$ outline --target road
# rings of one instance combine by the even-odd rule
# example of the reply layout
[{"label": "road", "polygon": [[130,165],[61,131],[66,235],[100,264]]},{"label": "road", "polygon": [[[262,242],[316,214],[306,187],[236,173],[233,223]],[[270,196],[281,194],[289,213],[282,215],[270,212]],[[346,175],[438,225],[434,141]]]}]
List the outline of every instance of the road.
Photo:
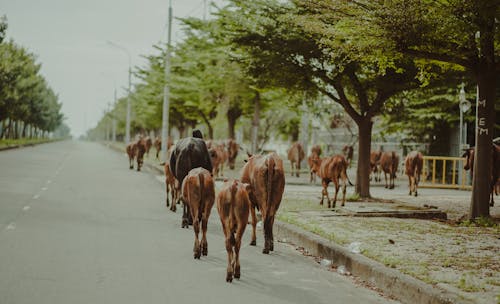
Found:
[{"label": "road", "polygon": [[0,304],[45,303],[222,303],[387,303],[391,301],[368,289],[355,284],[352,279],[324,269],[309,257],[304,257],[290,245],[278,243],[270,256],[261,253],[263,243],[262,232],[258,234],[257,247],[249,246],[250,226],[246,229],[241,256],[242,277],[231,284],[225,282],[226,254],[217,211],[213,209],[208,230],[208,256],[194,261],[192,253],[194,237],[192,229],[180,229],[181,214],[168,211],[164,204],[165,195],[163,186],[151,172],[136,172],[128,169],[126,156],[95,143],[66,141],[0,152]]}]

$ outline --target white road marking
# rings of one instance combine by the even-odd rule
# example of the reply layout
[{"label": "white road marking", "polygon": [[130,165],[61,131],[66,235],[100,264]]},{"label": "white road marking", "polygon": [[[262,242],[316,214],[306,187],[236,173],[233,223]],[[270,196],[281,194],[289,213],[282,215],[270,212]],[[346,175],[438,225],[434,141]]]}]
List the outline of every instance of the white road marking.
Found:
[{"label": "white road marking", "polygon": [[50,184],[52,183],[52,180],[46,180],[48,181],[45,183]]},{"label": "white road marking", "polygon": [[41,196],[38,194],[37,194],[33,196],[33,199],[37,199]]},{"label": "white road marking", "polygon": [[41,190],[43,191],[45,191],[49,188],[47,187],[42,187]]},{"label": "white road marking", "polygon": [[24,206],[22,210],[25,211],[27,211],[32,207],[28,206]]},{"label": "white road marking", "polygon": [[15,227],[15,223],[10,223],[6,228],[6,230],[13,230],[17,227]]}]

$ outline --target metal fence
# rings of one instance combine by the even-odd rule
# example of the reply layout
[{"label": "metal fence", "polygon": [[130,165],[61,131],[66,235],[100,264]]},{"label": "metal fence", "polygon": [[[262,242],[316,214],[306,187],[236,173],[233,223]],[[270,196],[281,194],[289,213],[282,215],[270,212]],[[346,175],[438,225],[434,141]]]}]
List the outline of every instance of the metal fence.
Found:
[{"label": "metal fence", "polygon": [[425,156],[423,156],[424,162],[422,172],[422,179],[418,187],[461,189],[471,189],[469,173],[463,169],[465,158],[457,157],[426,156]]}]

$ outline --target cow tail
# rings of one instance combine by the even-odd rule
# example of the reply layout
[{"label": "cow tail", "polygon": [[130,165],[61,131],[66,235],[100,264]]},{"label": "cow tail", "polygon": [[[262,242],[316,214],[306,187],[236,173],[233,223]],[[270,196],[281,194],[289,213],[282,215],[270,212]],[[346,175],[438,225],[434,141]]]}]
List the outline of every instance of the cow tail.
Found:
[{"label": "cow tail", "polygon": [[228,215],[229,219],[229,225],[231,237],[230,236],[230,241],[233,246],[234,246],[236,242],[234,233],[235,233],[236,218],[235,209],[235,201],[237,193],[238,188],[237,187],[237,183],[238,182],[234,181],[233,182],[230,189],[231,195],[229,209]]},{"label": "cow tail", "polygon": [[201,220],[202,216],[202,213],[204,209],[204,202],[203,198],[204,192],[204,173],[202,172],[201,171],[198,175],[200,185],[199,190],[199,198],[200,200],[199,209],[198,215],[199,219],[197,220]]},{"label": "cow tail", "polygon": [[272,185],[275,162],[273,157],[269,157],[268,160],[268,166],[267,193],[267,208],[270,208],[271,204],[272,192]]}]

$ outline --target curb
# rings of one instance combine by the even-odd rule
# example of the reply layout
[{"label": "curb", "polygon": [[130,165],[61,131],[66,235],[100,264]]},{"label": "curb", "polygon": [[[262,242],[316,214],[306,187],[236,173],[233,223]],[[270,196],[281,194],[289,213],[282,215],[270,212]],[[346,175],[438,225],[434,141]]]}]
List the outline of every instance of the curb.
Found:
[{"label": "curb", "polygon": [[281,240],[304,247],[310,254],[323,257],[332,261],[332,264],[337,266],[344,265],[349,272],[365,281],[370,283],[384,291],[387,295],[391,296],[404,303],[448,304],[459,303],[467,304],[472,302],[464,299],[455,294],[442,290],[418,280],[410,276],[389,268],[362,255],[352,253],[343,247],[312,233],[287,223],[276,221],[274,228],[277,237]]}]

